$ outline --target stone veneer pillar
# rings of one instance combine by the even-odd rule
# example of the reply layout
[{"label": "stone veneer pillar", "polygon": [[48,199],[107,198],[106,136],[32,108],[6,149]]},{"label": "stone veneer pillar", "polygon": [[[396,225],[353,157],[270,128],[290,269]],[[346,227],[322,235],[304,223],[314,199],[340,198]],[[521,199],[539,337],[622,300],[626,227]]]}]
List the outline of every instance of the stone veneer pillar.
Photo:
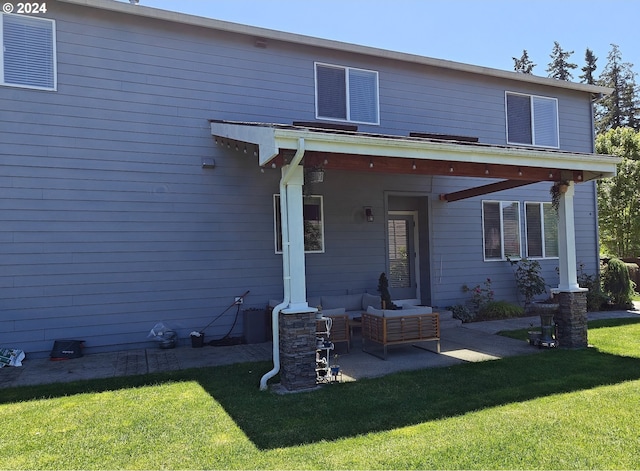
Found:
[{"label": "stone veneer pillar", "polygon": [[281,385],[289,391],[298,391],[316,387],[316,329],[315,312],[295,313],[281,313],[279,317],[280,353],[280,369]]},{"label": "stone veneer pillar", "polygon": [[574,292],[559,292],[557,295],[559,299],[559,310],[555,317],[555,321],[557,325],[557,340],[561,348],[584,348],[588,346],[587,333],[587,291],[576,291]]}]

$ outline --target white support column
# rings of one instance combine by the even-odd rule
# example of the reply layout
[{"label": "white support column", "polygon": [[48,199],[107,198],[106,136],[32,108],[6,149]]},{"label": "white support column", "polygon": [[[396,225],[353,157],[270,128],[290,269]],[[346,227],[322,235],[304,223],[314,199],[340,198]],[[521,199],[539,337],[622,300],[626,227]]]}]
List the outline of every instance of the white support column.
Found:
[{"label": "white support column", "polygon": [[[287,207],[282,209],[287,211],[281,214],[282,219],[287,218],[288,237],[283,237],[283,241],[288,239],[289,247],[289,269],[290,305],[282,311],[286,313],[311,312],[316,310],[309,308],[306,299],[306,282],[304,240],[303,193],[304,174],[302,166],[296,166],[285,186]],[[288,171],[290,167],[286,166],[282,169],[283,175]]]},{"label": "white support column", "polygon": [[575,237],[574,200],[575,188],[575,183],[570,181],[566,192],[560,195],[558,215],[559,255],[559,282],[558,291],[563,292],[574,292],[583,291],[579,286],[577,279],[577,267]]}]

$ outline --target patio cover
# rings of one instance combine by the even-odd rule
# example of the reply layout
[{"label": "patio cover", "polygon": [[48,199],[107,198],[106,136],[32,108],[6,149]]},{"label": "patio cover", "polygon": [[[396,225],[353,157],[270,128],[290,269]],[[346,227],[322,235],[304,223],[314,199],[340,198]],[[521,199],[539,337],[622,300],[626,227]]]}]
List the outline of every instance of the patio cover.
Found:
[{"label": "patio cover", "polygon": [[[494,179],[490,183],[458,192],[440,195],[440,200],[449,202],[543,181],[556,182],[565,180],[570,182],[569,191],[561,196],[559,211],[559,262],[560,280],[559,291],[581,291],[577,282],[573,196],[575,183],[614,176],[619,159],[615,156],[557,150],[480,143],[473,137],[428,135],[400,136],[359,132],[346,126],[309,123],[298,125],[221,121],[211,120],[211,131],[217,143],[256,154],[259,166],[288,167],[291,162],[297,167],[300,162],[307,167],[393,174],[443,175]],[[301,206],[297,208],[281,208],[282,214],[294,231],[291,247],[298,247],[289,254],[290,266],[286,271],[293,278],[304,280],[304,254],[303,243],[296,239],[301,237],[303,223],[301,216],[303,173],[299,168],[298,178],[286,182],[286,187],[298,186],[289,204]],[[302,309],[306,308],[306,288],[303,280],[302,285],[292,290],[292,307]]]},{"label": "patio cover", "polygon": [[[285,164],[291,153],[297,150],[299,139],[305,139],[305,167],[322,167],[326,169],[337,169],[389,173],[441,175],[507,179],[524,182],[574,180],[578,182],[614,176],[619,159],[614,156],[525,147],[495,145],[476,142],[463,136],[432,135],[425,137],[389,135],[358,132],[335,126],[335,130],[318,123],[316,128],[311,125],[294,125],[221,121],[211,120],[211,135],[229,142],[254,145],[260,167],[275,163],[278,167]],[[339,155],[339,158],[329,158],[331,154]]]}]

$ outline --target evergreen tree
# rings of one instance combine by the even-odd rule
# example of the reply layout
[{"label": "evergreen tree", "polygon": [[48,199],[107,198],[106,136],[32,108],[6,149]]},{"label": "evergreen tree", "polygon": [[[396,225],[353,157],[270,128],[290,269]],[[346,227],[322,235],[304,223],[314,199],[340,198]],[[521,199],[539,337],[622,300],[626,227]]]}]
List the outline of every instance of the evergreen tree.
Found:
[{"label": "evergreen tree", "polygon": [[548,65],[547,72],[549,73],[548,77],[566,81],[572,80],[573,76],[570,70],[577,68],[577,64],[568,62],[569,58],[575,51],[564,51],[558,42],[554,40],[554,47],[551,55],[550,56],[552,60]]},{"label": "evergreen tree", "polygon": [[605,255],[621,258],[640,255],[640,132],[627,127],[620,127],[606,131],[596,138],[596,152],[603,154],[615,155],[623,159],[617,167],[617,176],[598,181],[598,218],[600,233],[601,252]]},{"label": "evergreen tree", "polygon": [[522,54],[521,58],[512,57],[514,64],[514,71],[527,74],[532,74],[533,68],[538,64],[534,64],[529,58],[527,50],[525,49]]},{"label": "evergreen tree", "polygon": [[639,129],[638,116],[639,112],[638,95],[638,88],[635,81],[635,74],[630,63],[624,63],[618,46],[612,43],[612,48],[607,57],[608,61],[597,82],[598,85],[609,87],[613,89],[612,93],[602,98],[596,106],[596,129],[598,133],[624,126],[628,126],[635,129]]},{"label": "evergreen tree", "polygon": [[585,54],[585,66],[581,70],[583,71],[583,75],[578,76],[580,77],[582,83],[586,83],[591,85],[595,84],[595,78],[593,74],[597,68],[596,61],[597,63],[597,58],[591,50],[587,47]]}]

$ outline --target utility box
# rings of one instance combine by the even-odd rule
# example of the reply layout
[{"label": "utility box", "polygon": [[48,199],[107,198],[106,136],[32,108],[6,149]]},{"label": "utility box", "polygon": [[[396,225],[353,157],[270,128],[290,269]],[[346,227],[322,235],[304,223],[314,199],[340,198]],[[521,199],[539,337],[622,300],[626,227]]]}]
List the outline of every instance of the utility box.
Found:
[{"label": "utility box", "polygon": [[251,308],[243,311],[243,319],[244,339],[246,344],[262,343],[268,341],[270,336],[270,328],[269,315],[266,309]]},{"label": "utility box", "polygon": [[84,340],[54,340],[54,345],[50,355],[51,360],[65,360],[74,358],[78,358],[83,356],[82,350],[84,346]]}]

